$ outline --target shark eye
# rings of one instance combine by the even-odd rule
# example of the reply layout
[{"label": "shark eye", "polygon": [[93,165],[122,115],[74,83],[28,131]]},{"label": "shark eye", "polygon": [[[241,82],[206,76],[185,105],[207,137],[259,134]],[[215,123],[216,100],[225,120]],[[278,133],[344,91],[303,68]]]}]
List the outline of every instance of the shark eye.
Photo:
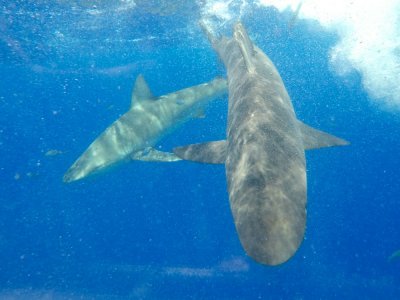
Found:
[{"label": "shark eye", "polygon": [[176,104],[181,105],[185,104],[184,103],[184,100],[182,99],[177,99],[176,102]]}]

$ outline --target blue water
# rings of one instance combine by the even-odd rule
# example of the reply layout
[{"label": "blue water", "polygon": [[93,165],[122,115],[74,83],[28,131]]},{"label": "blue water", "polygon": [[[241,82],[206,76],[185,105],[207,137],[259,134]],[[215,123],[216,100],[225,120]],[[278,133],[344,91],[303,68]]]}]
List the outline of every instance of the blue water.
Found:
[{"label": "blue water", "polygon": [[[196,24],[200,16],[198,6],[187,4],[183,10],[163,15],[153,7],[117,12],[89,13],[83,1],[39,2],[2,2],[0,10],[0,178],[0,298],[7,299],[400,299],[400,259],[388,263],[388,257],[400,247],[399,233],[400,197],[399,175],[400,123],[399,112],[382,108],[367,96],[357,72],[342,78],[334,74],[328,64],[329,51],[338,38],[309,23],[300,20],[288,31],[289,16],[270,9],[254,7],[252,12],[242,18],[255,42],[270,56],[278,68],[291,96],[298,118],[311,125],[349,140],[351,146],[307,151],[308,202],[307,232],[302,246],[292,259],[279,267],[262,266],[246,256],[237,238],[227,197],[224,167],[183,162],[166,164],[158,163],[131,162],[89,179],[70,184],[63,184],[62,176],[73,162],[106,127],[128,109],[133,81],[140,72],[144,75],[154,93],[160,95],[210,80],[217,75],[224,76],[225,70]],[[206,118],[193,120],[176,130],[158,145],[166,151],[177,145],[225,138],[227,97],[211,102],[206,111]],[[59,150],[58,155],[46,156],[47,150]],[[100,9],[107,5],[98,0]]]}]

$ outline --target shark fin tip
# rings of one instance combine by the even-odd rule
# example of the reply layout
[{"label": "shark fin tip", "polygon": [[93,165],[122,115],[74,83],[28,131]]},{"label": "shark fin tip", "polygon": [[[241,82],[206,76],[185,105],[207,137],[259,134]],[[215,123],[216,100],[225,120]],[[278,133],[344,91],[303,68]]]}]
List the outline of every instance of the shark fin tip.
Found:
[{"label": "shark fin tip", "polygon": [[154,96],[149,87],[145,79],[144,78],[143,74],[139,74],[136,79],[133,90],[132,95],[131,107],[135,105],[137,103],[141,101],[152,99],[154,98]]}]

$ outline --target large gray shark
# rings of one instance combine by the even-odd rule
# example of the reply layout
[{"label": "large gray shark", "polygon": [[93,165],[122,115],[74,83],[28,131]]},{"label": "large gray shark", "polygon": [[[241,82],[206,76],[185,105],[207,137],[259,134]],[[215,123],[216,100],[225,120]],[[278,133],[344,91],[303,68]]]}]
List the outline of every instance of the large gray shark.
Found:
[{"label": "large gray shark", "polygon": [[218,141],[175,148],[173,152],[183,159],[209,163],[225,163],[226,174],[230,204],[240,241],[249,256],[261,264],[278,265],[288,260],[298,249],[304,236],[306,221],[306,167],[304,150],[339,145],[347,145],[346,141],[312,128],[297,120],[289,95],[277,70],[269,58],[257,47],[252,43],[241,23],[237,23],[234,28],[233,39],[224,37],[220,39],[215,38],[203,23],[203,27],[213,47],[219,55],[227,70],[229,99],[226,141]]},{"label": "large gray shark", "polygon": [[216,78],[212,81],[158,97],[154,97],[143,77],[139,75],[136,80],[132,96],[131,108],[103,132],[74,163],[65,174],[63,178],[63,182],[72,182],[83,178],[123,160],[130,159],[148,161],[173,161],[180,160],[172,153],[162,152],[152,148],[161,138],[175,127],[193,117],[195,113],[211,100],[220,96],[227,91],[226,79]]}]

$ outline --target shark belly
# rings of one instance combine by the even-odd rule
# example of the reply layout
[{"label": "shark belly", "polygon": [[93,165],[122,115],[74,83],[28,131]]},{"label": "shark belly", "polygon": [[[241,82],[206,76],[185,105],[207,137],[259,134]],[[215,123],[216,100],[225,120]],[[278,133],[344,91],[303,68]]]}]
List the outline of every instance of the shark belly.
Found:
[{"label": "shark belly", "polygon": [[265,99],[265,94],[257,96],[253,93],[250,98],[236,93],[237,98],[230,99],[234,104],[236,110],[229,113],[227,136],[228,145],[225,165],[227,182],[230,204],[236,227],[241,243],[250,257],[263,264],[276,265],[287,261],[296,251],[303,240],[306,218],[306,179],[305,158],[300,136],[296,130],[295,119],[290,118],[291,113],[286,113],[285,119],[272,114],[274,99]]},{"label": "shark belly", "polygon": [[234,30],[237,37],[218,49],[227,69],[229,90],[229,100],[227,134],[226,174],[230,204],[236,228],[242,245],[250,257],[263,264],[276,265],[287,261],[298,249],[304,236],[306,219],[306,174],[304,148],[292,104],[278,72],[273,64],[263,52],[253,45],[246,45],[240,28]]}]

